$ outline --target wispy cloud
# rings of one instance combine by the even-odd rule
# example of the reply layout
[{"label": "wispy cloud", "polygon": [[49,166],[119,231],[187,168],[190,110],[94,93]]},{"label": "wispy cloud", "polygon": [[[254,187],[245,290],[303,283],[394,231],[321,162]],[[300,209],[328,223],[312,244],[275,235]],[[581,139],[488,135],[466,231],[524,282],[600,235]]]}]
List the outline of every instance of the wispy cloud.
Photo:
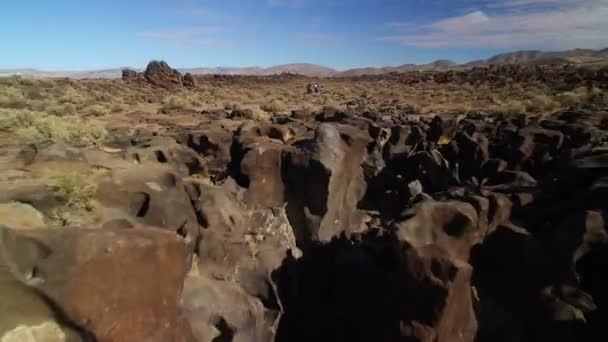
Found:
[{"label": "wispy cloud", "polygon": [[[397,30],[394,34],[383,37],[380,39],[420,47],[484,47],[507,48],[523,47],[556,48],[587,47],[605,47],[608,43],[608,3],[604,0],[581,0],[577,1],[563,0],[508,0],[504,1],[490,1],[485,4],[486,9],[474,11],[465,15],[447,18],[413,27],[407,23],[391,23],[392,27]],[[501,6],[502,10],[492,11],[487,8]],[[548,5],[540,7],[533,6]]]},{"label": "wispy cloud", "polygon": [[427,25],[427,28],[436,31],[450,32],[451,31],[467,31],[474,28],[474,27],[488,23],[490,19],[486,14],[481,11],[476,11],[462,16],[449,18],[438,21]]},{"label": "wispy cloud", "polygon": [[579,5],[593,3],[601,3],[602,0],[599,1],[595,0],[501,0],[490,0],[486,2],[487,7],[494,8],[507,8],[524,7],[547,6],[562,6]]},{"label": "wispy cloud", "polygon": [[221,35],[225,33],[232,32],[232,30],[223,27],[215,26],[207,26],[205,27],[192,27],[175,29],[151,30],[137,32],[136,35],[141,38],[154,39],[167,43],[182,45],[195,45],[221,47],[226,47],[233,46],[235,43]]}]

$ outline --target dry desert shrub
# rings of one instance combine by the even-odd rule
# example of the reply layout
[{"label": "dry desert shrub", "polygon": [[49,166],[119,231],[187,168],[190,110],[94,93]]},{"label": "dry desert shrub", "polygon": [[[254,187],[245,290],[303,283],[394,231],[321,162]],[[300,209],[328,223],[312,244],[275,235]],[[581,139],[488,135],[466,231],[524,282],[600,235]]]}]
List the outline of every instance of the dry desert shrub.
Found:
[{"label": "dry desert shrub", "polygon": [[106,138],[107,132],[101,123],[90,120],[85,121],[77,117],[61,117],[39,112],[34,112],[27,110],[20,110],[20,111],[0,109],[0,131],[4,137],[8,139],[15,138],[19,141],[32,142],[43,140],[58,140],[76,144],[91,144],[100,142]]},{"label": "dry desert shrub", "polygon": [[533,97],[526,101],[526,111],[534,113],[544,113],[555,110],[557,104],[550,96],[542,94],[544,95],[537,95]]},{"label": "dry desert shrub", "polygon": [[49,107],[53,106],[54,103],[50,100],[27,100],[27,105],[23,108],[33,111],[45,112],[47,111]]},{"label": "dry desert shrub", "polygon": [[2,86],[4,87],[0,87],[0,108],[5,108],[20,109],[27,108],[28,104],[26,97],[24,95],[22,90],[15,86],[10,86],[6,87]]},{"label": "dry desert shrub", "polygon": [[575,107],[582,103],[587,96],[571,91],[570,92],[566,92],[559,94],[557,98],[561,106],[568,107]]},{"label": "dry desert shrub", "polygon": [[9,133],[21,128],[24,128],[28,126],[33,122],[34,118],[34,114],[30,112],[26,111],[18,111],[14,110],[0,109],[0,132]]},{"label": "dry desert shrub", "polygon": [[588,99],[586,100],[590,103],[604,106],[608,106],[608,91],[603,90],[596,87],[595,87],[591,89],[590,88],[588,95]]},{"label": "dry desert shrub", "polygon": [[257,105],[248,105],[244,106],[235,106],[233,110],[238,110],[243,112],[245,118],[258,122],[268,122],[271,120],[272,114],[263,110]]},{"label": "dry desert shrub", "polygon": [[61,96],[57,99],[59,103],[70,103],[76,105],[80,105],[86,102],[87,98],[81,93],[76,89],[73,87],[66,87]]},{"label": "dry desert shrub", "polygon": [[96,116],[103,116],[109,113],[111,111],[106,106],[99,104],[95,104],[87,107],[82,110],[83,114],[87,115]]},{"label": "dry desert shrub", "polygon": [[191,108],[191,103],[186,98],[179,96],[171,95],[164,98],[161,105],[161,112],[166,113],[175,110],[183,110]]},{"label": "dry desert shrub", "polygon": [[524,113],[528,110],[527,105],[523,101],[512,99],[502,99],[504,100],[496,99],[492,99],[493,104],[488,106],[488,108],[494,111],[512,113]]},{"label": "dry desert shrub", "polygon": [[86,209],[90,208],[91,203],[96,193],[97,188],[95,182],[92,182],[83,175],[78,173],[70,173],[56,177],[54,184],[57,194],[66,201],[66,204],[70,207],[80,209]]},{"label": "dry desert shrub", "polygon": [[269,122],[271,119],[271,114],[267,112],[256,106],[251,106],[253,107],[250,107],[252,112],[251,119],[257,122]]},{"label": "dry desert shrub", "polygon": [[332,98],[326,97],[323,102],[323,110],[331,110],[342,111],[345,109],[344,106],[343,106]]},{"label": "dry desert shrub", "polygon": [[9,76],[4,76],[0,77],[0,86],[4,87],[13,86],[17,85],[21,79],[21,76],[17,75],[13,75]]},{"label": "dry desert shrub", "polygon": [[278,99],[273,99],[271,100],[266,102],[260,106],[261,110],[262,110],[266,112],[277,114],[278,113],[288,112],[288,108],[286,104],[282,101]]},{"label": "dry desert shrub", "polygon": [[559,94],[557,98],[562,106],[571,108],[579,106],[587,103],[596,104],[600,105],[605,104],[604,98],[606,93],[600,89],[596,87],[591,88],[585,87],[579,87],[570,91]]},{"label": "dry desert shrub", "polygon": [[74,104],[70,103],[66,103],[64,104],[55,104],[51,105],[46,108],[46,112],[50,115],[58,116],[71,115],[75,113],[76,111],[76,107]]},{"label": "dry desert shrub", "polygon": [[228,102],[228,101],[223,103],[223,108],[226,110],[233,110],[238,108],[238,104],[237,104],[233,102]]},{"label": "dry desert shrub", "polygon": [[124,111],[125,109],[126,111],[126,107],[123,103],[119,103],[117,102],[111,104],[109,109],[111,113],[119,113]]}]

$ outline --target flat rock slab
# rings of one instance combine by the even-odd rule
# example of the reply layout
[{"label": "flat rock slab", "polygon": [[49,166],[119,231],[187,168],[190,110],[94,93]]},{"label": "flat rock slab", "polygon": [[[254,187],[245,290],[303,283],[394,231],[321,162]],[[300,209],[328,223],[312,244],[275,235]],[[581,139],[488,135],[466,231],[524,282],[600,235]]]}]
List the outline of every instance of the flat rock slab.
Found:
[{"label": "flat rock slab", "polygon": [[97,341],[193,341],[190,328],[178,305],[185,276],[189,266],[189,254],[183,239],[172,233],[157,228],[140,228],[109,230],[68,229],[36,231],[17,231],[5,229],[0,232],[6,254],[6,264],[16,278],[43,294],[76,325],[93,335]]},{"label": "flat rock slab", "polygon": [[44,215],[33,207],[31,205],[17,202],[10,202],[12,203],[0,204],[0,224],[2,224],[15,229],[42,229],[46,227],[44,219]]}]

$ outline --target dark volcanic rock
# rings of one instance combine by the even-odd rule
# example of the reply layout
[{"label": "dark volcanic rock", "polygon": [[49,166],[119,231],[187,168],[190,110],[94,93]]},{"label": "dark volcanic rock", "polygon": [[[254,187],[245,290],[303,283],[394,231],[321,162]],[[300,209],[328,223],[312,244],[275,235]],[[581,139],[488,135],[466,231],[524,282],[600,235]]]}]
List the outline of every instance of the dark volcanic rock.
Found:
[{"label": "dark volcanic rock", "polygon": [[177,70],[171,68],[165,61],[155,61],[150,62],[147,66],[144,72],[140,73],[130,69],[122,69],[122,80],[128,82],[134,82],[147,83],[153,86],[163,88],[170,91],[176,90],[179,87],[185,87],[191,89],[196,89],[198,85],[196,78],[190,73],[183,75]]},{"label": "dark volcanic rock", "polygon": [[20,279],[44,295],[63,316],[81,331],[83,336],[99,341],[194,341],[190,327],[179,305],[184,278],[188,269],[189,254],[183,241],[174,234],[154,228],[139,228],[112,230],[93,230],[81,229],[43,230],[17,232],[4,229],[0,232],[9,265]]},{"label": "dark volcanic rock", "polygon": [[135,71],[131,69],[123,69],[122,72],[122,80],[125,81],[137,81],[138,79],[138,73]]},{"label": "dark volcanic rock", "polygon": [[184,81],[182,75],[176,70],[171,68],[166,62],[162,61],[153,61],[148,64],[144,73],[144,77],[150,84],[170,90],[174,89],[177,86],[182,86]]},{"label": "dark volcanic rock", "polygon": [[139,168],[113,173],[101,180],[96,196],[100,202],[109,208],[117,209],[111,219],[123,219],[135,225],[143,224],[161,227],[173,232],[182,238],[190,246],[190,250],[194,249],[199,233],[198,221],[189,196],[180,177],[164,166],[156,167],[147,166],[145,170]]},{"label": "dark volcanic rock", "polygon": [[[570,111],[540,117],[482,112],[436,116],[392,115],[402,109],[396,103],[360,114],[327,109],[321,112],[274,116],[267,122],[256,122],[252,111],[236,109],[193,113],[186,123],[151,132],[140,131],[117,138],[106,146],[74,147],[59,143],[41,143],[17,150],[15,158],[2,155],[2,160],[14,160],[15,174],[35,174],[60,163],[65,170],[84,169],[97,190],[86,206],[69,211],[91,216],[91,229],[46,229],[61,208],[71,205],[60,184],[11,189],[0,194],[0,223],[24,230],[31,215],[38,231],[1,231],[0,244],[0,285],[9,288],[0,294],[0,312],[9,302],[9,314],[0,318],[0,337],[26,315],[40,315],[26,322],[27,329],[40,322],[51,322],[63,333],[101,341],[420,341],[437,342],[604,341],[608,319],[608,284],[602,271],[608,267],[608,162],[605,115],[596,112]],[[574,72],[498,65],[489,69],[418,75],[439,82],[483,82],[505,86],[522,79],[558,79],[564,89],[580,82]],[[158,86],[193,85],[161,62],[150,65],[151,80]],[[205,78],[213,82],[260,81],[256,79],[217,76]],[[32,305],[21,312],[12,297]],[[127,72],[126,79],[144,77]],[[59,212],[61,223],[71,218]]]},{"label": "dark volcanic rock", "polygon": [[451,115],[438,115],[433,118],[429,126],[428,137],[429,141],[434,143],[445,144],[449,142],[454,136],[457,130],[458,126],[458,120],[455,115]]},{"label": "dark volcanic rock", "polygon": [[228,281],[220,281],[207,278],[203,276],[190,276],[185,280],[184,291],[182,299],[185,304],[184,309],[191,324],[196,341],[220,341],[229,339],[235,341],[272,341],[274,336],[273,327],[274,322],[261,301],[246,294],[240,286]]},{"label": "dark volcanic rock", "polygon": [[[125,159],[130,160],[139,165],[151,164],[157,167],[159,163],[171,167],[182,176],[204,173],[205,169],[203,160],[196,152],[191,149],[177,143],[173,138],[153,136],[139,139],[131,142],[135,145],[125,150]],[[205,142],[199,140],[199,144],[205,144]]]},{"label": "dark volcanic rock", "polygon": [[407,168],[405,171],[409,174],[407,178],[414,179],[419,179],[422,184],[425,191],[433,193],[446,190],[450,187],[460,184],[456,170],[452,168],[448,162],[439,151],[434,150],[430,152],[423,151],[414,153],[406,162]]},{"label": "dark volcanic rock", "polygon": [[470,204],[458,201],[437,202],[433,201],[423,201],[407,212],[402,215],[406,219],[395,224],[395,229],[398,239],[415,248],[433,245],[443,248],[451,257],[464,261],[468,261],[470,250],[472,246],[479,242],[481,234],[478,230],[478,215],[474,207]]},{"label": "dark volcanic rock", "polygon": [[212,124],[201,130],[191,130],[187,132],[183,132],[178,135],[177,139],[182,145],[186,146],[194,151],[204,159],[204,167],[211,177],[221,176],[227,172],[227,167],[231,160],[231,145],[233,136],[233,132],[227,127],[217,124]]},{"label": "dark volcanic rock", "polygon": [[468,264],[452,259],[440,248],[429,246],[414,249],[400,245],[396,241],[384,238],[367,238],[361,243],[353,243],[342,239],[311,249],[300,259],[284,263],[283,267],[275,273],[284,310],[277,332],[277,341],[307,341],[316,340],[339,341],[399,341],[403,340],[422,341],[474,341],[477,324],[472,307],[473,294],[470,285],[471,268]]},{"label": "dark volcanic rock", "polygon": [[278,207],[282,206],[284,202],[285,187],[281,178],[282,158],[284,151],[286,147],[278,141],[266,138],[261,138],[247,145],[247,151],[241,162],[241,172],[248,178],[249,184],[246,194],[246,199],[249,203],[266,207]]},{"label": "dark volcanic rock", "polygon": [[305,244],[311,241],[327,242],[343,233],[350,234],[361,230],[362,216],[357,210],[358,203],[364,195],[366,186],[361,165],[364,159],[369,138],[366,134],[353,127],[323,124],[317,129],[314,140],[305,142],[302,150],[287,154],[283,173],[287,189],[287,208],[292,224],[298,233],[296,236],[300,242]]},{"label": "dark volcanic rock", "polygon": [[188,88],[196,89],[197,88],[197,84],[196,80],[192,74],[190,73],[186,73],[183,77],[183,85]]}]

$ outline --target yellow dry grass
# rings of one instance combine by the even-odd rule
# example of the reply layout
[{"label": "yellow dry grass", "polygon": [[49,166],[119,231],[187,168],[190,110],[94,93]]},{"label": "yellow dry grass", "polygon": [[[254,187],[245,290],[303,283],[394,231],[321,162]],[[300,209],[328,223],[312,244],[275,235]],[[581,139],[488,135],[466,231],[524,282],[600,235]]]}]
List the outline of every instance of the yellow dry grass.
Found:
[{"label": "yellow dry grass", "polygon": [[[488,84],[438,84],[432,81],[416,84],[401,83],[398,78],[372,79],[321,79],[300,77],[290,78],[259,78],[249,77],[219,81],[209,77],[200,80],[197,90],[179,89],[172,92],[143,85],[126,83],[119,79],[27,79],[19,77],[0,77],[0,130],[7,131],[7,126],[13,126],[10,133],[34,139],[47,138],[83,142],[99,140],[103,135],[94,125],[90,128],[89,120],[94,119],[103,122],[130,122],[129,113],[137,112],[174,114],[206,110],[243,108],[250,110],[252,120],[267,121],[273,116],[299,110],[311,112],[323,109],[347,110],[361,112],[397,112],[401,110],[423,114],[429,114],[454,111],[487,110],[520,113],[544,114],[589,103],[608,104],[608,97],[604,89],[582,87],[564,91],[557,91],[541,83],[514,83],[499,87]],[[308,83],[321,83],[322,90],[321,94],[308,94],[306,90]]]}]

